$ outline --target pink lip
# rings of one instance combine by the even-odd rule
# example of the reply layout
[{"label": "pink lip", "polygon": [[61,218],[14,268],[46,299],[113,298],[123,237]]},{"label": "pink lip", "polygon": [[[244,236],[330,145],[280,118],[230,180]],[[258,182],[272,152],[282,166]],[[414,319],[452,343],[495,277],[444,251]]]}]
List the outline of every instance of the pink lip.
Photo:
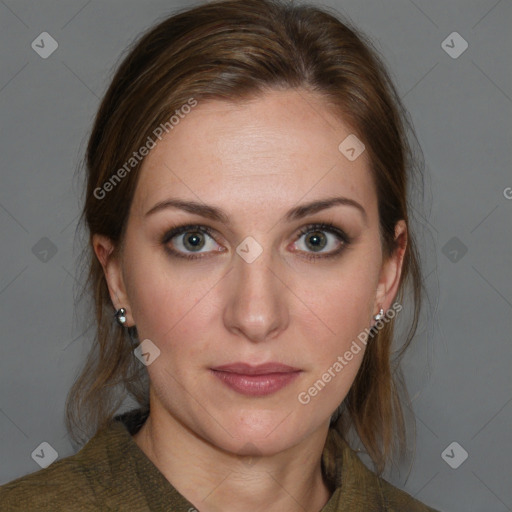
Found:
[{"label": "pink lip", "polygon": [[247,396],[265,396],[274,393],[283,388],[294,380],[301,373],[300,369],[278,363],[270,363],[254,366],[244,363],[235,363],[216,367],[211,369],[214,375],[230,388],[238,392]]}]

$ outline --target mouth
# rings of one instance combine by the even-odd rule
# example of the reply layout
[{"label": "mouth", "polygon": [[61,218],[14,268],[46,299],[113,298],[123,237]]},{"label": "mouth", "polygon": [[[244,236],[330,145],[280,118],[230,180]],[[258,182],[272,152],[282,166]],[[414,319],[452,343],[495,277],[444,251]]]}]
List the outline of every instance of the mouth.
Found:
[{"label": "mouth", "polygon": [[210,369],[214,376],[220,380],[225,385],[236,392],[246,396],[266,396],[275,393],[288,385],[299,376],[302,371],[300,369],[279,363],[270,363],[254,366],[244,363],[234,363],[215,367]]}]

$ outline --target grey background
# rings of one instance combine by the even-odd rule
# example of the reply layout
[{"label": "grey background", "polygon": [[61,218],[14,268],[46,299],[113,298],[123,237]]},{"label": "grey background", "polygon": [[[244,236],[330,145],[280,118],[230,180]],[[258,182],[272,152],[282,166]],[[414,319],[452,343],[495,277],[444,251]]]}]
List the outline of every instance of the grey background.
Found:
[{"label": "grey background", "polygon": [[[416,454],[410,474],[406,467],[386,474],[392,483],[442,511],[512,511],[511,462],[512,458],[511,425],[512,408],[511,355],[511,221],[512,199],[511,150],[512,91],[511,42],[512,5],[510,0],[434,1],[419,0],[357,1],[331,0],[320,4],[333,6],[367,34],[382,53],[414,123],[425,156],[427,207],[416,216],[423,233],[424,270],[432,306],[403,365],[417,420]],[[48,1],[0,0],[0,111],[1,115],[0,258],[0,320],[2,327],[0,370],[0,483],[40,469],[30,455],[43,440],[51,444],[62,458],[75,453],[63,425],[64,399],[91,342],[92,334],[79,328],[81,311],[73,311],[73,289],[77,280],[75,230],[80,204],[82,178],[74,176],[98,105],[120,56],[137,35],[176,8],[193,4],[185,1]],[[30,46],[42,31],[50,33],[60,46],[48,59],[42,59]],[[440,455],[455,440],[468,452],[467,461],[453,470]],[[455,30],[468,42],[469,48],[454,60],[440,45]]]}]

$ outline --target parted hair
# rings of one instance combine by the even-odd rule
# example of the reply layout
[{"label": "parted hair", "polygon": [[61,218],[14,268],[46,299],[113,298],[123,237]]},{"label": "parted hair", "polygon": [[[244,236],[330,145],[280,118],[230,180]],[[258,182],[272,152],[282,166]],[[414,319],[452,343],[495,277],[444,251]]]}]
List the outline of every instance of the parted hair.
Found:
[{"label": "parted hair", "polygon": [[345,122],[365,145],[372,177],[376,185],[381,239],[384,256],[389,257],[395,249],[395,224],[403,218],[408,226],[408,237],[397,300],[402,302],[406,294],[412,313],[397,350],[392,347],[394,335],[393,322],[388,322],[369,339],[360,369],[332,424],[345,437],[349,431],[356,433],[380,473],[395,454],[404,452],[406,441],[403,400],[406,395],[397,364],[417,329],[422,294],[420,264],[414,236],[410,228],[409,184],[417,171],[408,133],[413,133],[408,116],[382,58],[371,41],[337,13],[327,8],[278,0],[224,0],[208,2],[176,13],[160,21],[136,40],[118,66],[96,114],[86,150],[84,163],[86,184],[80,225],[84,226],[88,241],[82,255],[82,266],[86,269],[80,296],[89,296],[95,336],[90,351],[68,395],[66,405],[66,425],[74,440],[82,443],[111,420],[123,402],[129,397],[144,409],[149,409],[149,381],[146,368],[134,357],[130,336],[136,336],[136,327],[128,331],[113,320],[114,310],[102,267],[92,248],[92,235],[106,235],[115,243],[115,251],[121,251],[129,211],[136,187],[142,160],[131,167],[103,198],[98,192],[153,135],[156,129],[192,98],[199,103],[211,99],[234,101],[254,98],[272,89],[292,89],[310,91],[323,98],[333,113]]}]

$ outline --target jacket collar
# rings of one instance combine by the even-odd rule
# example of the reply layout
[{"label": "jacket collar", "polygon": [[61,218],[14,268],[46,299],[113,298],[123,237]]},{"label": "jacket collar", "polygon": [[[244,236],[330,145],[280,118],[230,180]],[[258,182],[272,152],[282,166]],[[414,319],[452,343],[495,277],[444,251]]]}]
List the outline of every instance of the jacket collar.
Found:
[{"label": "jacket collar", "polygon": [[334,488],[334,492],[330,499],[321,512],[339,512],[343,511],[358,512],[381,512],[387,509],[381,486],[381,482],[377,475],[367,468],[334,427],[330,427],[322,455],[322,466],[327,479]]},{"label": "jacket collar", "polygon": [[[364,465],[357,455],[348,445],[337,431],[330,427],[322,455],[322,466],[326,479],[334,491],[330,499],[321,512],[380,512],[386,509],[379,478]],[[166,510],[172,502],[173,510],[186,512],[195,509],[167,480],[140,449],[131,436],[137,432],[150,412],[137,409],[116,416],[110,428],[96,435],[103,437],[107,447],[108,457],[112,466],[112,473],[116,473],[115,466],[120,464],[119,453],[123,453],[123,472],[130,472],[129,468],[137,473],[137,480],[151,510]],[[125,480],[115,483],[122,488]]]}]

